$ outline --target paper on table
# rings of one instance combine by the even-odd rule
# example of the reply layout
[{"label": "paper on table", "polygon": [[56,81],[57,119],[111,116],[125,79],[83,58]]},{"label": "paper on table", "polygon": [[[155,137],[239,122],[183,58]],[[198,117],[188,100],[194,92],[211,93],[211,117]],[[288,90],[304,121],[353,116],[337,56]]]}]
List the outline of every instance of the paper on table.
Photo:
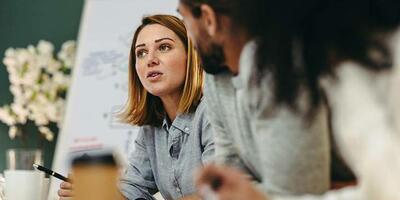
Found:
[{"label": "paper on table", "polygon": [[0,174],[0,200],[4,200],[5,196],[4,195],[4,190],[5,180],[2,174]]}]

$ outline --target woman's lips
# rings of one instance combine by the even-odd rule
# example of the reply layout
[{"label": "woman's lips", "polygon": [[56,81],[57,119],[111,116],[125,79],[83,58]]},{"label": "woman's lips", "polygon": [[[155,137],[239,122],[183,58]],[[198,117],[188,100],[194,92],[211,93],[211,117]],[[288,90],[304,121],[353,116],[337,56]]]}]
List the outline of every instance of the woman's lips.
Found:
[{"label": "woman's lips", "polygon": [[148,73],[147,78],[151,80],[156,80],[160,78],[163,74],[163,73],[155,71],[153,72]]}]

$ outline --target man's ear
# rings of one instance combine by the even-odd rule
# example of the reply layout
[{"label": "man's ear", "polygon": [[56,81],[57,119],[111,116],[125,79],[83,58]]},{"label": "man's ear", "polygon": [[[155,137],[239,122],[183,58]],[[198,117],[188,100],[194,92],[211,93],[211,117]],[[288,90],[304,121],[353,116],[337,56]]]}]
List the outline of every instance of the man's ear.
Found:
[{"label": "man's ear", "polygon": [[210,6],[206,4],[202,4],[200,7],[201,11],[202,22],[206,30],[210,36],[214,37],[219,27],[218,26],[218,22],[216,14],[214,10]]}]

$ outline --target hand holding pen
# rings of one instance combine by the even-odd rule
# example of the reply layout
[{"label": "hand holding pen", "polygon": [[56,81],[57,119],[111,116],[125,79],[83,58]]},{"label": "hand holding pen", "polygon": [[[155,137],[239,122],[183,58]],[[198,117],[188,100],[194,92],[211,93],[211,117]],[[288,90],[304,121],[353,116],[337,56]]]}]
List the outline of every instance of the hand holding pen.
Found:
[{"label": "hand holding pen", "polygon": [[257,190],[253,184],[250,181],[248,177],[236,169],[230,167],[213,165],[208,165],[199,170],[195,182],[197,190],[199,194],[203,200],[241,200],[245,199],[258,200],[267,200],[268,198],[264,196],[261,192]]},{"label": "hand holding pen", "polygon": [[[58,191],[58,193],[57,193],[60,198],[60,200],[67,199],[69,199],[74,196],[73,184],[71,182],[67,182],[63,181],[60,185],[60,189]],[[71,181],[70,175],[69,178]]]},{"label": "hand holding pen", "polygon": [[68,199],[68,198],[73,196],[72,182],[70,176],[68,178],[62,175],[44,167],[36,164],[33,164],[33,167],[38,170],[46,173],[47,174],[57,178],[63,181],[60,185],[60,189],[58,190],[58,194],[61,200],[65,198]]}]

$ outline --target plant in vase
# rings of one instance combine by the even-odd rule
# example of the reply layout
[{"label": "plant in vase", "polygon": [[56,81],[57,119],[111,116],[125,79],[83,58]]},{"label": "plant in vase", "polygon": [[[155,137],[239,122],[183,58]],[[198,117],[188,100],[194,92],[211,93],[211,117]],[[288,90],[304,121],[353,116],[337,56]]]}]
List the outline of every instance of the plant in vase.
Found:
[{"label": "plant in vase", "polygon": [[10,87],[9,88],[13,96],[13,102],[9,104],[0,107],[0,121],[9,126],[8,134],[11,139],[20,138],[27,141],[26,134],[23,130],[27,123],[31,123],[35,125],[40,136],[48,141],[53,141],[54,134],[50,127],[55,124],[59,129],[62,124],[66,101],[66,93],[70,84],[71,74],[71,70],[75,60],[76,44],[74,41],[68,41],[63,44],[61,49],[55,57],[54,54],[54,47],[50,42],[44,41],[40,41],[36,46],[30,45],[26,48],[10,48],[6,50],[3,62],[6,67],[9,74]]}]

